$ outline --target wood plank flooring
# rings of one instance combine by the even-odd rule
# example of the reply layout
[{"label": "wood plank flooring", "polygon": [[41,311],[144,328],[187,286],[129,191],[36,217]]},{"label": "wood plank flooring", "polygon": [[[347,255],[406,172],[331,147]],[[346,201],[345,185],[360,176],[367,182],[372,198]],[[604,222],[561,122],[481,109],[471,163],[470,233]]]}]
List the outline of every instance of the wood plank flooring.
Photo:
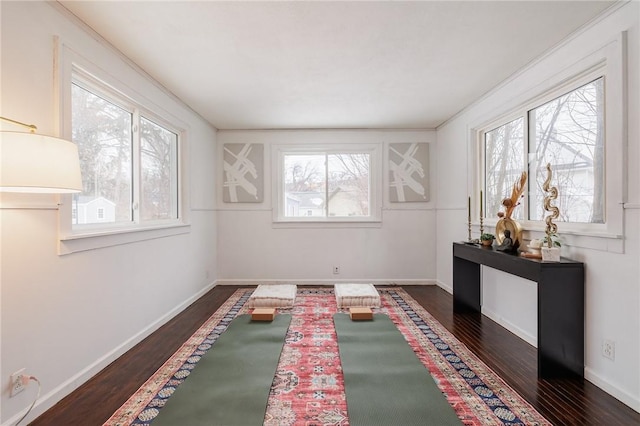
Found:
[{"label": "wood plank flooring", "polygon": [[436,286],[405,286],[405,290],[509,385],[521,395],[544,416],[555,425],[640,425],[640,414],[620,402],[586,380],[580,379],[549,379],[543,380],[537,378],[537,352],[535,348],[483,315],[476,313],[453,314],[453,296]]},{"label": "wood plank flooring", "polygon": [[[437,286],[408,286],[403,288],[460,340],[548,419],[556,425],[640,425],[640,415],[587,381],[575,379],[538,380],[536,352],[534,348],[481,314],[454,314],[452,308],[452,296]],[[59,426],[64,425],[101,425],[161,366],[238,287],[232,286],[217,286],[157,331],[84,384],[30,424]]]}]

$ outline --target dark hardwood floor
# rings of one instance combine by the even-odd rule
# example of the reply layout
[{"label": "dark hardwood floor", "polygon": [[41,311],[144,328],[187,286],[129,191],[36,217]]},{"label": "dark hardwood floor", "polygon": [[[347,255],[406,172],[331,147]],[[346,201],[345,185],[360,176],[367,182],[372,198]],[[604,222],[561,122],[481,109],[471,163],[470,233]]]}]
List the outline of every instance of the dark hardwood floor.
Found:
[{"label": "dark hardwood floor", "polygon": [[[631,409],[588,382],[580,379],[566,379],[538,380],[536,349],[481,314],[454,314],[452,308],[452,296],[436,286],[406,286],[406,291],[471,350],[550,421],[556,425],[640,425],[640,414]],[[31,423],[33,425],[101,425],[161,366],[238,287],[232,286],[217,286],[172,320]]]},{"label": "dark hardwood floor", "polygon": [[405,286],[405,290],[509,385],[521,395],[544,416],[555,425],[640,425],[640,414],[620,402],[586,380],[580,379],[551,379],[543,380],[537,378],[537,352],[535,348],[483,315],[476,313],[453,314],[453,299],[450,294],[436,286]]}]

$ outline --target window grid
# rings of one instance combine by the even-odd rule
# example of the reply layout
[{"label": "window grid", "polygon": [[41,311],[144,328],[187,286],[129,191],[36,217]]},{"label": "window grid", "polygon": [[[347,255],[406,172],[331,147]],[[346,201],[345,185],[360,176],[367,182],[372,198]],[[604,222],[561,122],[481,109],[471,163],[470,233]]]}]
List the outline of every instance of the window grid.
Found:
[{"label": "window grid", "polygon": [[[563,197],[578,199],[583,203],[581,208],[564,205],[565,214],[560,220],[569,223],[583,223],[600,224],[604,223],[604,134],[604,77],[600,75],[565,90],[556,92],[547,99],[527,108],[520,113],[503,120],[481,132],[482,148],[482,188],[486,195],[483,207],[487,217],[495,217],[498,211],[504,210],[500,205],[501,200],[510,194],[511,188],[520,172],[524,170],[529,172],[528,188],[520,202],[521,206],[514,211],[514,218],[534,222],[544,220],[545,211],[541,208],[545,193],[541,193],[541,186],[546,177],[546,163],[551,161],[553,172],[552,185],[558,186],[561,195],[555,203],[563,203]],[[574,102],[573,109],[565,114],[564,120],[573,119],[577,130],[566,133],[583,139],[579,144],[588,145],[585,134],[592,132],[601,144],[594,151],[599,151],[599,155],[594,155],[592,167],[600,172],[592,186],[595,191],[592,204],[598,203],[597,211],[590,215],[589,220],[585,219],[586,200],[590,196],[589,191],[577,185],[568,187],[559,182],[559,178],[564,176],[564,181],[568,181],[567,175],[573,176],[580,172],[575,172],[577,168],[586,166],[567,161],[558,165],[561,155],[546,159],[531,147],[536,147],[535,111],[553,103],[567,103],[569,98],[584,96],[593,86],[598,98],[588,102]],[[512,164],[512,173],[504,168],[500,177],[505,183],[495,190],[496,175],[492,174],[493,162],[510,161],[505,158],[497,158],[491,151],[493,134],[518,121],[522,122],[523,130],[521,139],[522,145],[522,157]],[[592,117],[590,123],[597,121],[598,128],[595,132],[582,124],[577,123],[576,116],[585,112],[593,103],[597,118]],[[571,150],[561,143],[556,142],[560,149]],[[546,130],[550,132],[559,132],[555,128],[547,126]],[[554,138],[548,137],[544,142],[548,143]],[[576,153],[583,149],[574,149]],[[555,115],[561,116],[556,110]]]},{"label": "window grid", "polygon": [[311,149],[307,146],[275,146],[274,167],[277,171],[277,177],[274,181],[274,222],[379,222],[379,197],[376,193],[378,187],[374,180],[379,172],[378,144],[358,144],[351,147],[343,147],[336,149],[330,146],[315,146]]},{"label": "window grid", "polygon": [[[98,228],[108,229],[121,227],[158,225],[174,223],[180,219],[179,202],[179,132],[153,114],[124,98],[118,96],[108,87],[92,77],[79,72],[72,75],[72,138],[80,147],[84,192],[73,197],[75,214],[72,218],[73,231],[94,230]],[[83,92],[100,100],[111,109],[124,111],[129,118],[127,123],[114,131],[128,141],[128,155],[113,161],[114,147],[109,145],[102,137],[108,133],[96,126],[113,116],[113,112],[108,110],[89,111],[74,103],[76,94]],[[121,186],[123,181],[127,187],[114,198],[113,190],[108,196],[100,191],[100,185]],[[91,171],[92,164],[97,168],[108,166],[117,169],[116,173],[105,180],[97,171]],[[79,136],[79,128],[94,125],[94,140],[90,142]],[[95,214],[91,214],[92,205],[98,202],[115,204],[114,214],[109,206],[96,208]],[[92,147],[100,152],[99,144],[106,144],[106,152],[94,159],[90,154]],[[81,209],[85,211],[85,223],[79,223],[80,217],[76,212]],[[81,113],[85,113],[84,117],[77,117]],[[90,128],[85,134],[91,134]],[[146,130],[147,137],[142,133]],[[85,155],[83,159],[83,144]]]},{"label": "window grid", "polygon": [[[283,180],[284,204],[283,209],[286,217],[312,216],[325,218],[332,217],[369,217],[370,189],[370,155],[366,153],[326,153],[307,153],[285,154],[283,172],[285,176]],[[301,209],[306,210],[306,214],[299,213]]]}]

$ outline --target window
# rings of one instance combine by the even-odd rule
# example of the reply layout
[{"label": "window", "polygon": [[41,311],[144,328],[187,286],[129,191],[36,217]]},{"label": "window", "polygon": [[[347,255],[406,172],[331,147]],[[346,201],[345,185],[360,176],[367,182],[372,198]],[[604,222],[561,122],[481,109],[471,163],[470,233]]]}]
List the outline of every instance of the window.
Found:
[{"label": "window", "polygon": [[373,177],[376,172],[377,148],[355,148],[343,150],[328,149],[316,150],[286,147],[279,150],[279,172],[277,193],[278,205],[276,221],[322,221],[329,222],[358,221],[377,221],[377,199]]},{"label": "window", "polygon": [[71,124],[72,140],[78,145],[83,183],[83,192],[73,196],[73,211],[83,211],[87,214],[73,216],[73,231],[95,229],[97,224],[103,228],[157,225],[179,219],[178,196],[178,160],[179,138],[177,131],[136,104],[83,75],[74,75],[71,87]]},{"label": "window", "polygon": [[[72,84],[72,140],[78,146],[83,184],[83,192],[74,196],[73,203],[78,210],[84,210],[103,199],[114,204],[115,212],[112,223],[128,223],[132,221],[132,193],[133,113],[107,100],[76,84]],[[99,215],[84,215],[82,221],[77,220],[74,225],[97,223],[92,218],[100,219]]]},{"label": "window", "polygon": [[[511,187],[525,169],[524,128],[524,118],[519,118],[485,133],[485,176],[486,212],[498,212],[501,208],[501,201],[510,193]],[[514,209],[513,219],[523,219],[522,209]]]},{"label": "window", "polygon": [[605,222],[605,205],[604,150],[605,140],[604,117],[604,77],[600,77],[526,109],[520,116],[483,133],[484,161],[484,186],[486,194],[486,210],[489,217],[502,210],[501,200],[510,195],[513,186],[522,171],[528,171],[528,195],[521,200],[522,208],[514,209],[514,218],[541,222],[548,213],[544,210],[543,201],[546,194],[542,188],[547,175],[546,166],[550,162],[553,172],[552,185],[557,187],[560,197],[553,203],[560,208],[561,215],[558,221],[573,223],[601,224]]},{"label": "window", "polygon": [[178,217],[177,190],[177,154],[178,138],[177,134],[143,117],[141,121],[141,148],[141,191],[140,198],[141,212],[141,220],[175,219]]},{"label": "window", "polygon": [[182,108],[174,99],[158,87],[154,81],[128,67],[117,70],[118,79],[103,70],[111,69],[112,62],[99,53],[87,52],[92,59],[78,54],[76,50],[56,37],[56,59],[55,79],[59,93],[60,133],[77,144],[83,181],[83,193],[62,196],[59,203],[58,252],[61,255],[189,233],[189,192],[181,189],[188,186],[188,176],[181,165],[187,163],[189,124],[174,114]]},{"label": "window", "polygon": [[553,183],[559,190],[559,197],[555,203],[560,209],[561,215],[559,220],[566,222],[595,223],[604,223],[604,120],[603,95],[604,87],[603,78],[600,78],[529,111],[529,151],[533,154],[530,166],[530,207],[529,215],[531,220],[543,220],[546,211],[542,208],[545,193],[541,187],[547,177],[546,164],[550,163],[554,172]]}]

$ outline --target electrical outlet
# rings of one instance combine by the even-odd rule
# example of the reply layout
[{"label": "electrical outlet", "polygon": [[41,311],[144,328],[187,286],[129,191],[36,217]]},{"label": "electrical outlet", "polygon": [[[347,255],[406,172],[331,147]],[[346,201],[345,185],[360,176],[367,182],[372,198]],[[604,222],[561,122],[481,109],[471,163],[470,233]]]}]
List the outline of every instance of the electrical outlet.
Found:
[{"label": "electrical outlet", "polygon": [[24,374],[25,368],[22,368],[11,375],[10,384],[10,397],[13,397],[19,393],[25,390],[27,383],[23,378]]},{"label": "electrical outlet", "polygon": [[333,274],[340,274],[340,267],[338,266],[334,266],[333,269]]},{"label": "electrical outlet", "polygon": [[614,341],[605,339],[603,342],[602,349],[602,355],[606,358],[610,359],[611,360],[615,360],[615,343]]}]

